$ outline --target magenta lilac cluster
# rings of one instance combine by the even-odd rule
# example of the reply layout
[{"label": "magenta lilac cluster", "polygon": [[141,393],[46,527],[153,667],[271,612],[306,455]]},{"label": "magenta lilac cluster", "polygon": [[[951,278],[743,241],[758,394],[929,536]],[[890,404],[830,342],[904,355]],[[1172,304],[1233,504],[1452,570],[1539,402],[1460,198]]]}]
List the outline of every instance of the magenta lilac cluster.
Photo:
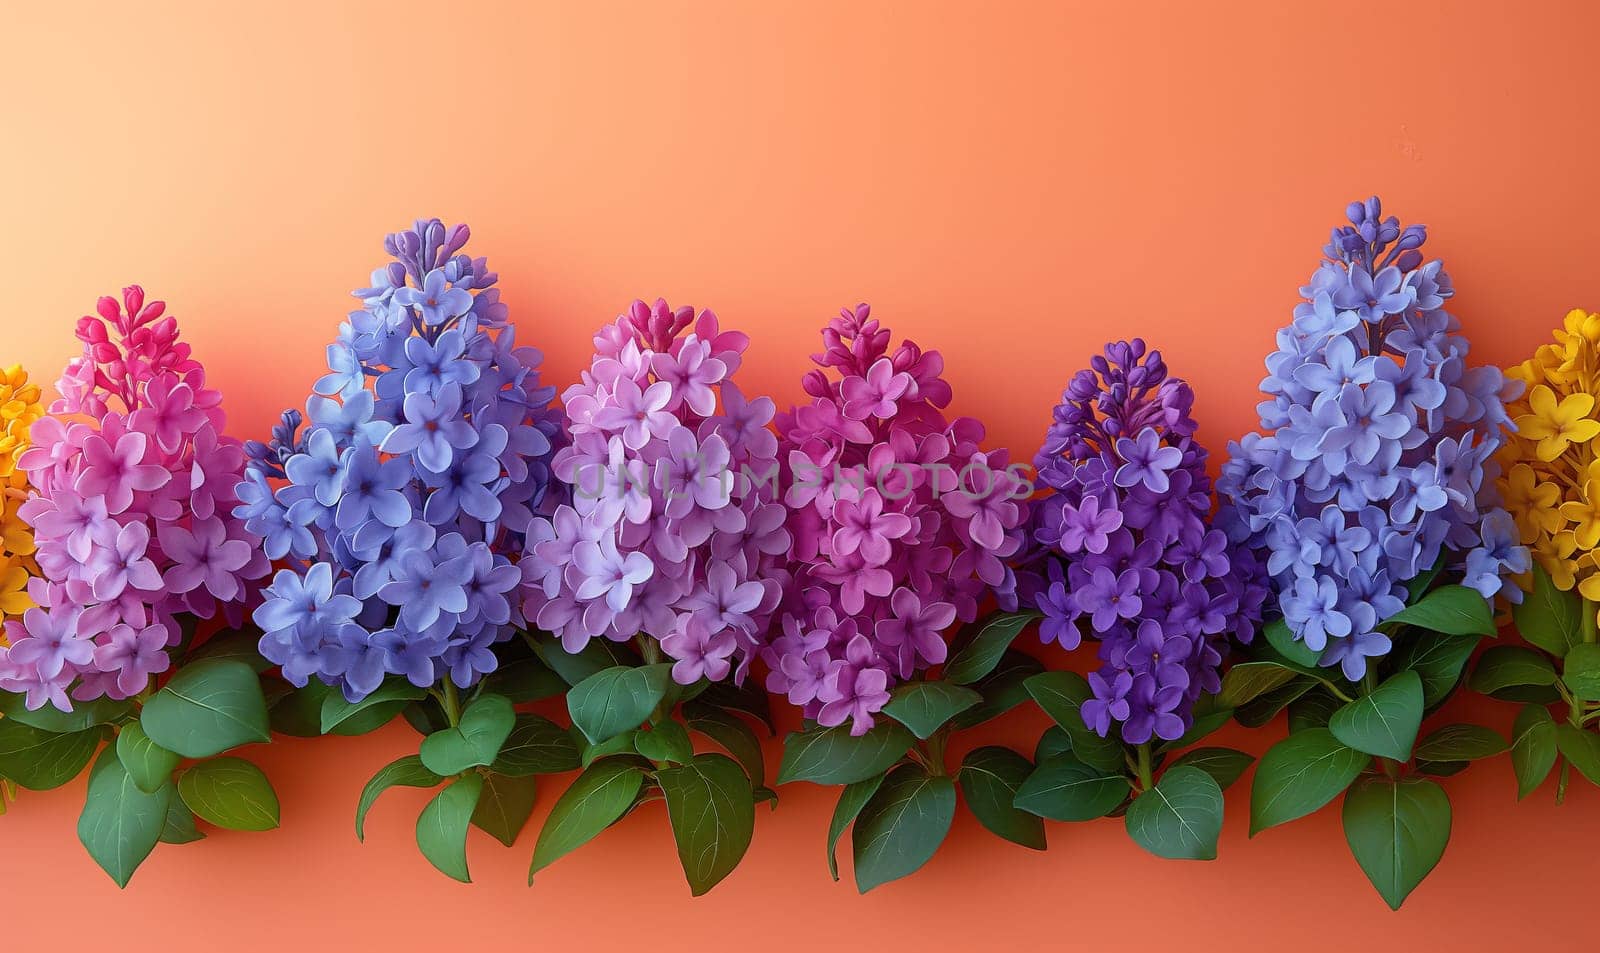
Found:
[{"label": "magenta lilac cluster", "polygon": [[1207,451],[1194,439],[1193,394],[1184,380],[1170,376],[1160,354],[1136,340],[1111,344],[1068,384],[1035,462],[1040,486],[1051,492],[1034,503],[1032,536],[1042,551],[1023,578],[1031,602],[1044,614],[1041,638],[1073,650],[1086,634],[1099,640],[1101,668],[1088,677],[1094,696],[1081,707],[1087,725],[1104,737],[1117,725],[1121,739],[1132,744],[1180,738],[1191,724],[1195,700],[1220,688],[1219,671],[1230,638],[1250,642],[1267,592],[1252,569],[1238,564],[1253,558],[1248,551],[1235,551],[1224,532],[1211,526],[1211,483],[1206,471]]},{"label": "magenta lilac cluster", "polygon": [[570,443],[556,454],[553,466],[569,497],[549,518],[533,521],[523,562],[526,614],[540,628],[557,635],[568,652],[577,652],[595,638],[623,641],[647,637],[646,657],[660,651],[673,662],[673,679],[682,684],[745,676],[787,582],[782,559],[791,547],[782,504],[776,500],[777,440],[768,428],[776,407],[769,397],[748,398],[732,381],[749,341],[743,333],[722,330],[714,312],[672,307],[658,298],[653,305],[638,301],[596,335],[594,359],[579,381],[563,393]]},{"label": "magenta lilac cluster", "polygon": [[773,641],[764,649],[771,691],[783,693],[809,717],[828,727],[849,723],[854,734],[867,732],[895,684],[946,660],[946,631],[958,620],[973,621],[986,594],[994,592],[1004,608],[1015,607],[1015,578],[1007,561],[1023,547],[1030,486],[1002,451],[983,451],[984,426],[970,417],[947,420],[942,411],[952,398],[940,354],[906,341],[890,352],[891,335],[863,304],[843,311],[823,331],[824,349],[802,381],[811,400],[779,418],[794,581],[785,598]]},{"label": "magenta lilac cluster", "polygon": [[1392,646],[1378,626],[1405,606],[1406,584],[1442,559],[1487,599],[1496,596],[1507,576],[1526,571],[1531,563],[1512,521],[1499,506],[1494,458],[1509,422],[1503,402],[1521,391],[1494,366],[1468,366],[1468,343],[1445,306],[1455,290],[1440,261],[1423,258],[1426,228],[1383,216],[1377,197],[1347,207],[1348,225],[1336,227],[1289,326],[1278,332],[1278,350],[1268,357],[1259,431],[1233,445],[1218,486],[1228,505],[1219,519],[1234,539],[1261,551],[1283,616],[1295,638],[1354,681]]},{"label": "magenta lilac cluster", "polygon": [[305,414],[286,411],[269,444],[249,444],[250,463],[237,511],[264,540],[266,554],[289,565],[277,573],[254,617],[263,632],[259,650],[297,687],[316,677],[356,702],[377,689],[386,675],[398,675],[423,688],[446,678],[465,689],[498,665],[493,646],[522,627],[519,559],[535,516],[545,512],[550,457],[560,434],[560,414],[550,406],[555,390],[539,382],[540,352],[518,344],[485,259],[462,254],[470,230],[429,219],[385,239],[393,262],[373,273],[371,286],[354,292],[365,307],[352,313],[327,351],[330,372],[315,383]]},{"label": "magenta lilac cluster", "polygon": [[0,689],[24,693],[30,710],[49,704],[70,711],[72,700],[134,697],[171,664],[166,650],[179,644],[197,621],[223,614],[237,624],[269,566],[258,541],[232,513],[245,458],[239,442],[225,435],[220,392],[206,386],[204,369],[178,337],[178,326],[161,301],[147,302],[141,287],[123,290],[122,299],[101,297],[95,314],[82,317],[75,329],[84,353],[70,362],[57,386],[61,397],[31,429],[31,447],[18,461],[34,491],[18,512],[34,529],[41,576],[30,581],[30,594],[38,606],[8,625],[9,649],[0,648]]}]

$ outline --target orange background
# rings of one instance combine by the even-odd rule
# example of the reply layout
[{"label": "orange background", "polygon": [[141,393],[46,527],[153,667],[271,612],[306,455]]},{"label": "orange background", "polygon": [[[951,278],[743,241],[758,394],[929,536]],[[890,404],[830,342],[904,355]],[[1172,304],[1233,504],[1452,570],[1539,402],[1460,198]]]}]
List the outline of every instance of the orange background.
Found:
[{"label": "orange background", "polygon": [[[356,288],[382,260],[381,236],[425,215],[472,223],[472,250],[496,266],[523,339],[545,348],[551,381],[565,384],[586,360],[590,333],[637,295],[708,307],[755,336],[740,383],[791,402],[820,325],[839,307],[865,298],[894,330],[945,352],[958,410],[987,420],[993,441],[1032,454],[1060,387],[1108,337],[1143,334],[1196,386],[1202,437],[1216,453],[1251,424],[1262,360],[1347,201],[1377,191],[1404,220],[1426,222],[1457,283],[1456,307],[1483,361],[1520,361],[1575,304],[1599,309],[1595,6],[1584,2],[1272,3],[610,3],[256,4],[10,4],[0,45],[0,261],[4,261],[4,354],[49,381],[74,349],[72,319],[133,280],[166,300],[227,398],[234,433],[262,437],[279,408],[301,402]],[[511,852],[473,832],[474,887],[457,886],[428,869],[410,840],[420,792],[386,794],[359,845],[350,825],[360,785],[416,739],[399,724],[367,738],[280,742],[258,751],[285,803],[282,830],[161,848],[120,896],[74,842],[82,784],[25,799],[0,821],[0,931],[9,946],[191,950],[528,948],[690,950],[1117,948],[1264,950],[1414,945],[1453,950],[1578,941],[1590,929],[1600,793],[1578,781],[1559,812],[1549,787],[1519,806],[1504,758],[1449,781],[1457,828],[1441,869],[1392,916],[1349,858],[1334,810],[1247,841],[1245,786],[1233,790],[1220,862],[1160,863],[1130,844],[1117,821],[1051,827],[1052,851],[1040,855],[998,842],[965,817],[924,872],[865,897],[828,879],[821,854],[833,792],[792,785],[777,815],[762,812],[747,862],[707,899],[690,902],[657,804],[523,887],[532,831]],[[1021,713],[982,734],[1029,748],[1041,722]],[[1235,732],[1230,740],[1259,753],[1275,734]],[[1506,726],[1508,711],[1469,700],[1467,710]]]}]

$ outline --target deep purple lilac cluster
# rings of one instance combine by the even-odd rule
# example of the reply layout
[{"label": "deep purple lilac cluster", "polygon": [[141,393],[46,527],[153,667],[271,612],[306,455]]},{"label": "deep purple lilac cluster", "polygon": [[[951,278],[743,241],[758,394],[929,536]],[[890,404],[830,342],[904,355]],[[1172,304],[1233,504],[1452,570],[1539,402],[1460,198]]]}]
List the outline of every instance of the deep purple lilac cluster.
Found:
[{"label": "deep purple lilac cluster", "polygon": [[1086,634],[1100,640],[1101,668],[1088,677],[1094,696],[1081,707],[1086,724],[1104,737],[1117,725],[1121,739],[1132,744],[1180,738],[1190,725],[1197,698],[1220,687],[1219,671],[1229,638],[1250,642],[1266,592],[1246,565],[1251,554],[1238,552],[1210,521],[1212,505],[1205,449],[1195,441],[1191,390],[1183,380],[1170,376],[1161,356],[1138,339],[1111,344],[1069,383],[1035,462],[1040,487],[1051,492],[1034,502],[1033,539],[1040,548],[1023,579],[1031,601],[1044,615],[1040,637],[1073,650]]},{"label": "deep purple lilac cluster", "polygon": [[286,411],[269,444],[252,443],[237,513],[264,539],[267,555],[292,565],[278,572],[254,618],[262,629],[261,652],[296,686],[316,677],[356,701],[373,692],[390,673],[427,688],[447,676],[463,689],[497,666],[493,647],[522,626],[519,558],[534,515],[544,512],[550,458],[562,428],[552,388],[540,385],[540,352],[519,345],[484,259],[461,254],[470,230],[432,220],[387,237],[384,247],[396,260],[373,273],[371,286],[354,292],[365,308],[352,312],[327,352],[330,372],[315,383],[305,416]]}]

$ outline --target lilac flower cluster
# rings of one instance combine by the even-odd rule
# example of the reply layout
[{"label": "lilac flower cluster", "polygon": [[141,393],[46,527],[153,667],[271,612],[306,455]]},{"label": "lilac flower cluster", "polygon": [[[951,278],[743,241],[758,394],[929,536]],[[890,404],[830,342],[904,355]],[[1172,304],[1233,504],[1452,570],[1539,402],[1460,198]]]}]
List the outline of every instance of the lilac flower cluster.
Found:
[{"label": "lilac flower cluster", "polygon": [[128,698],[140,693],[171,664],[167,650],[181,643],[197,622],[223,614],[237,624],[270,566],[242,522],[231,515],[245,458],[238,441],[223,435],[225,423],[219,391],[206,386],[204,368],[178,339],[178,326],[161,301],[146,302],[142,288],[131,286],[118,298],[101,297],[96,314],[82,317],[76,328],[84,353],[70,362],[57,386],[62,396],[31,429],[32,446],[18,460],[34,492],[18,512],[34,529],[41,575],[28,582],[34,607],[7,626],[12,647],[0,650],[0,689],[26,693],[26,706],[71,710],[71,699]]},{"label": "lilac flower cluster", "polygon": [[390,673],[427,688],[446,676],[463,689],[497,666],[493,647],[521,626],[518,565],[526,533],[546,503],[550,459],[560,432],[560,414],[550,406],[555,389],[540,385],[538,351],[519,346],[484,259],[461,254],[470,230],[432,220],[386,238],[385,248],[395,261],[373,273],[371,286],[354,292],[365,308],[352,312],[327,352],[330,372],[316,382],[305,413],[286,411],[268,444],[248,444],[250,462],[236,513],[264,538],[266,555],[294,566],[278,572],[254,618],[264,631],[259,648],[297,686],[316,676],[355,702],[373,692]]},{"label": "lilac flower cluster", "polygon": [[822,331],[825,347],[802,382],[812,401],[779,417],[795,578],[780,613],[781,631],[764,650],[770,691],[782,693],[824,727],[850,723],[853,735],[868,731],[894,684],[947,659],[945,631],[958,620],[973,621],[986,594],[993,590],[1004,608],[1015,608],[1015,577],[1006,561],[1024,545],[1029,487],[1001,451],[983,452],[984,426],[972,417],[947,420],[941,410],[952,398],[941,355],[905,340],[891,355],[890,336],[864,304],[845,310]]},{"label": "lilac flower cluster", "polygon": [[1468,343],[1444,305],[1455,293],[1441,262],[1422,258],[1426,228],[1383,217],[1377,197],[1347,207],[1348,226],[1336,227],[1289,326],[1280,331],[1262,383],[1261,430],[1232,445],[1218,488],[1229,504],[1219,518],[1233,539],[1260,551],[1281,611],[1295,638],[1354,681],[1392,646],[1378,626],[1405,606],[1406,582],[1431,569],[1442,557],[1487,599],[1499,592],[1505,575],[1528,562],[1512,523],[1499,507],[1493,459],[1508,421],[1503,402],[1517,392],[1496,367],[1467,365]]},{"label": "lilac flower cluster", "polygon": [[523,563],[527,617],[575,653],[596,637],[620,642],[646,636],[645,657],[662,652],[674,662],[672,676],[680,684],[744,677],[787,581],[782,558],[791,548],[783,506],[775,498],[777,440],[768,428],[776,407],[768,397],[747,398],[732,380],[750,340],[743,333],[721,330],[715,313],[684,307],[673,309],[661,298],[652,305],[639,301],[596,335],[593,363],[563,395],[571,443],[558,452],[552,466],[571,497],[549,517],[533,520]]},{"label": "lilac flower cluster", "polygon": [[1253,556],[1232,546],[1223,531],[1211,527],[1211,487],[1205,450],[1195,439],[1191,388],[1170,374],[1159,353],[1136,340],[1111,344],[1068,384],[1035,461],[1039,486],[1052,492],[1034,502],[1032,535],[1038,547],[1021,579],[1032,603],[1044,614],[1040,637],[1070,650],[1078,646],[1086,632],[1100,641],[1101,669],[1088,677],[1094,696],[1081,706],[1086,724],[1105,737],[1117,723],[1122,740],[1131,744],[1180,738],[1192,723],[1192,710],[1200,695],[1220,688],[1219,671],[1230,636],[1243,643],[1251,642],[1267,592],[1245,565]]}]

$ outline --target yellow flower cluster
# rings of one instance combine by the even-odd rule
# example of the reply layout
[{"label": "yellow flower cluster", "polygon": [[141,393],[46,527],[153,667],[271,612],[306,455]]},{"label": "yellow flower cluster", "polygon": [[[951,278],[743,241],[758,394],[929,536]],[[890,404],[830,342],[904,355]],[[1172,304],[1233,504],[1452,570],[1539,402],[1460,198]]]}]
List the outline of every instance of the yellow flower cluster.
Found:
[{"label": "yellow flower cluster", "polygon": [[[28,493],[25,475],[16,465],[18,458],[27,447],[31,427],[44,413],[39,386],[29,383],[26,372],[18,365],[0,371],[0,625],[9,617],[19,615],[33,605],[26,591],[27,580],[38,571],[33,559],[35,547],[31,529],[18,516],[18,509]],[[0,627],[0,645],[5,643],[4,629]]]},{"label": "yellow flower cluster", "polygon": [[1600,388],[1600,315],[1574,310],[1566,315],[1563,328],[1554,333],[1555,343],[1540,346],[1532,359],[1510,369],[1507,376],[1525,382],[1525,394],[1506,408],[1516,426],[1499,455],[1502,471],[1500,482],[1506,508],[1516,521],[1522,541],[1559,589],[1577,589],[1586,600],[1600,601],[1600,453],[1600,419],[1595,418]]}]

